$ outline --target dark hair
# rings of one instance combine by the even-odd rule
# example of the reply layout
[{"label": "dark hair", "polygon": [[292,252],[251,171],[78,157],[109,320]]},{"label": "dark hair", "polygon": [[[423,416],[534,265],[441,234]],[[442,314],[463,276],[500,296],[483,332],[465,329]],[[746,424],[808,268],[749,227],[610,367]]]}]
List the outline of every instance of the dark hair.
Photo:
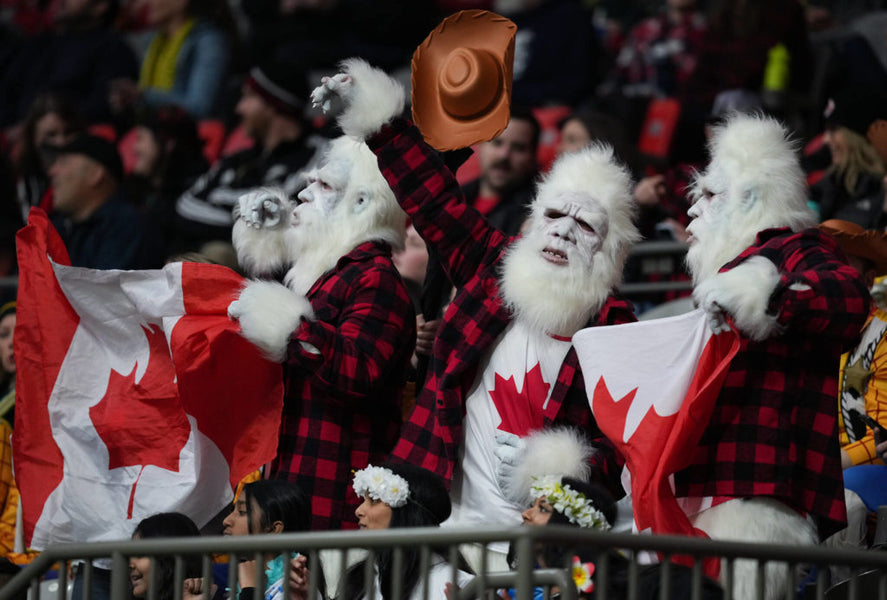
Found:
[{"label": "dark hair", "polygon": [[[281,479],[263,479],[244,485],[242,492],[246,504],[249,534],[269,532],[274,523],[280,521],[283,526],[282,532],[303,532],[311,530],[311,505],[310,498],[296,483]],[[326,598],[326,580],[321,563],[317,560],[317,570],[311,574],[317,581],[317,590]],[[261,531],[253,531],[253,521],[258,521]],[[254,520],[253,509],[254,503],[259,512]]]},{"label": "dark hair", "polygon": [[179,192],[189,186],[192,179],[205,172],[209,167],[203,152],[204,141],[200,138],[196,122],[188,113],[176,106],[166,106],[157,108],[143,107],[137,116],[135,125],[146,128],[155,138],[159,151],[156,163],[150,175],[153,186],[162,191]]},{"label": "dark hair", "polygon": [[[309,499],[299,486],[292,482],[280,479],[265,479],[246,484],[243,489],[244,498],[246,503],[250,534],[267,532],[275,522],[280,521],[283,525],[283,532],[297,532],[310,530],[311,505]],[[260,511],[257,519],[262,531],[253,531],[252,526],[254,519],[253,512],[253,500]]]},{"label": "dark hair", "polygon": [[34,139],[37,122],[47,115],[53,113],[57,114],[66,125],[69,134],[85,131],[86,125],[85,119],[68,97],[59,92],[52,91],[39,94],[33,100],[24,121],[18,165],[19,173],[25,175],[32,175],[43,174],[43,166],[40,162],[39,149],[35,146]]},{"label": "dark hair", "polygon": [[622,122],[610,115],[605,113],[587,110],[581,110],[573,113],[563,118],[559,123],[559,130],[562,131],[565,125],[572,120],[578,121],[588,133],[592,141],[604,142],[612,147],[616,159],[628,166],[633,176],[637,176],[639,169],[639,159],[637,151],[632,143]]},{"label": "dark hair", "polygon": [[518,106],[512,105],[510,113],[510,121],[518,120],[526,122],[530,124],[532,131],[531,142],[533,154],[537,151],[541,133],[541,127],[533,112],[530,108],[522,106]]},{"label": "dark hair", "polygon": [[[435,527],[448,518],[451,512],[451,504],[448,491],[442,478],[426,469],[406,463],[385,464],[384,467],[406,480],[409,486],[409,497],[407,503],[400,507],[391,508],[392,514],[389,528],[426,527]],[[409,598],[420,581],[420,553],[414,545],[402,549],[402,598]],[[340,595],[343,599],[356,600],[364,597],[363,581],[366,561],[361,561],[346,571],[344,578],[344,592]],[[380,592],[385,600],[392,598],[393,560],[394,552],[390,549],[378,551],[376,561],[379,572]],[[431,551],[443,557],[447,557],[447,549],[434,546]],[[470,569],[460,555],[458,568],[468,572]]]},{"label": "dark hair", "polygon": [[[173,512],[154,514],[142,520],[137,526],[133,533],[133,538],[137,535],[142,539],[200,536],[200,532],[194,522],[184,514]],[[156,557],[155,581],[158,585],[157,599],[162,600],[171,600],[174,596],[175,557],[170,556],[160,556]],[[200,577],[202,573],[202,564],[199,556],[184,556],[184,578]]]},{"label": "dark hair", "polygon": [[[564,476],[560,479],[562,484],[581,494],[603,513],[604,517],[611,526],[615,523],[617,512],[616,503],[609,491],[599,484]],[[593,559],[585,557],[593,556],[600,552],[600,548],[585,547],[579,548],[552,543],[546,543],[537,549],[537,558],[548,567],[555,568],[563,567],[566,561],[574,555],[579,555],[585,561]],[[579,525],[572,523],[566,515],[556,509],[551,514],[547,526],[564,526],[579,527]],[[508,549],[507,563],[516,569],[516,552],[512,544]]]}]

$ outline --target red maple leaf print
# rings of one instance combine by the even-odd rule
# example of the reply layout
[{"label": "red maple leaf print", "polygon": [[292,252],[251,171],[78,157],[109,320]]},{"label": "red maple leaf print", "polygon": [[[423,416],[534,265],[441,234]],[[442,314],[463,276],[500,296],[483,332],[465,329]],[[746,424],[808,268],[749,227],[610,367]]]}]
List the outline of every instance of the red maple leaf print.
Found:
[{"label": "red maple leaf print", "polygon": [[530,431],[541,428],[544,423],[543,406],[547,398],[550,386],[542,377],[541,366],[538,362],[525,376],[523,388],[519,393],[516,388],[516,384],[513,376],[505,379],[496,373],[494,388],[490,393],[491,398],[502,420],[497,429],[522,437],[526,436]]},{"label": "red maple leaf print", "polygon": [[[136,365],[127,376],[112,370],[105,395],[99,402],[90,408],[90,417],[97,432],[107,448],[109,456],[108,470],[121,467],[153,465],[171,471],[179,471],[179,454],[190,436],[190,425],[181,406],[175,381],[175,374],[165,336],[160,328],[144,328],[151,352],[146,370],[139,382],[135,382]],[[132,518],[132,509],[137,479],[131,492],[127,517]]]}]

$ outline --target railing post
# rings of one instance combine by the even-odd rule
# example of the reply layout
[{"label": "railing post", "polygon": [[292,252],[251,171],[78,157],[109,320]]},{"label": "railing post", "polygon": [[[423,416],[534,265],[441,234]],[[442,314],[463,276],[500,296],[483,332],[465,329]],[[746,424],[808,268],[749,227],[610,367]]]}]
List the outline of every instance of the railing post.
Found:
[{"label": "railing post", "polygon": [[517,538],[517,556],[518,570],[517,579],[516,600],[532,600],[533,596],[533,582],[532,573],[535,563],[533,553],[532,540],[528,535],[524,534]]},{"label": "railing post", "polygon": [[126,557],[120,551],[116,551],[112,555],[111,592],[111,598],[117,599],[120,598],[128,598],[130,594],[129,571]]}]

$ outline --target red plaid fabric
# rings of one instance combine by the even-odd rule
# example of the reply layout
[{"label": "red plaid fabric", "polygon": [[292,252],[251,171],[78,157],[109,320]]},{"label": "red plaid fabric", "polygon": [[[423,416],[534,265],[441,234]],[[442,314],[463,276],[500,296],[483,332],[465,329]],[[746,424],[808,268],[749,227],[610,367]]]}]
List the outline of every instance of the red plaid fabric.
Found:
[{"label": "red plaid fabric", "polygon": [[730,368],[714,412],[690,466],[674,476],[677,496],[774,497],[816,518],[822,539],[847,525],[838,437],[836,401],[840,354],[852,348],[868,316],[870,297],[857,271],[846,264],[834,241],[814,228],[795,233],[783,228],[760,232],[755,244],[721,270],[728,270],[751,256],[765,256],[783,275],[770,302],[770,313],[777,314],[784,333],[758,343],[745,338]]},{"label": "red plaid fabric", "polygon": [[[356,528],[354,510],[359,502],[351,487],[352,471],[387,459],[397,438],[401,421],[401,394],[415,341],[415,315],[405,287],[391,260],[390,248],[383,243],[366,242],[340,259],[335,268],[320,278],[307,294],[317,319],[305,322],[293,333],[285,374],[287,388],[277,456],[271,466],[270,477],[293,480],[312,496],[312,529]],[[319,353],[310,352],[303,343],[317,349]]]},{"label": "red plaid fabric", "polygon": [[[512,240],[488,224],[463,198],[457,182],[434,150],[424,142],[420,132],[408,122],[399,120],[367,142],[378,156],[380,169],[417,229],[430,246],[434,246],[457,292],[445,315],[435,341],[424,388],[394,450],[394,458],[426,467],[450,481],[463,435],[464,402],[482,359],[512,319],[499,294],[498,271],[503,254]],[[594,477],[610,487],[617,496],[625,494],[618,480],[623,460],[600,432],[591,413],[575,350],[571,349],[565,358],[546,410],[545,426],[562,423],[580,427],[600,450],[593,459]],[[590,325],[625,323],[635,320],[630,302],[612,295]]]}]

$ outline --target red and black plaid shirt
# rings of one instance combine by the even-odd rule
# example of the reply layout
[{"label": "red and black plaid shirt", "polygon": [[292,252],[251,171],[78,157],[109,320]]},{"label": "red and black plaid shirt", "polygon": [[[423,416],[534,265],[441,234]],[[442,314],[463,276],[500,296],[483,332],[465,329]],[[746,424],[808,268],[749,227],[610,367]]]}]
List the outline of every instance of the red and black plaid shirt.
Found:
[{"label": "red and black plaid shirt", "polygon": [[690,466],[674,476],[677,496],[775,497],[798,510],[814,515],[822,538],[846,526],[846,517],[835,401],[840,355],[852,347],[866,320],[870,301],[868,291],[858,272],[846,264],[832,239],[813,228],[796,233],[783,228],[760,232],[755,244],[721,270],[728,270],[751,256],[763,256],[775,264],[782,277],[770,301],[769,312],[777,315],[784,332],[759,343],[743,337],[738,355],[734,358],[709,423]]},{"label": "red and black plaid shirt", "polygon": [[[394,450],[394,457],[431,470],[450,480],[463,436],[464,401],[482,360],[513,318],[499,294],[498,277],[501,258],[512,240],[486,222],[479,213],[463,200],[458,183],[434,150],[424,142],[420,132],[407,122],[398,120],[367,142],[378,156],[380,169],[416,228],[429,245],[435,248],[457,292],[445,315],[435,341],[424,388]],[[597,427],[590,410],[575,349],[570,349],[561,368],[545,412],[545,425],[570,424],[583,430],[600,451],[592,459],[595,478],[607,485],[619,496],[624,493],[618,480],[623,460]],[[589,325],[615,324],[635,321],[631,304],[625,300],[611,296]]]},{"label": "red and black plaid shirt", "polygon": [[[312,529],[354,528],[357,498],[351,487],[352,471],[387,459],[397,438],[401,421],[401,393],[415,341],[415,315],[405,287],[391,260],[390,248],[384,243],[366,242],[340,259],[335,268],[323,275],[307,294],[315,313],[315,320],[303,322],[291,337],[285,376],[287,388],[277,456],[271,465],[271,477],[290,479],[312,496]],[[317,349],[319,353],[310,352],[303,343]]]}]

